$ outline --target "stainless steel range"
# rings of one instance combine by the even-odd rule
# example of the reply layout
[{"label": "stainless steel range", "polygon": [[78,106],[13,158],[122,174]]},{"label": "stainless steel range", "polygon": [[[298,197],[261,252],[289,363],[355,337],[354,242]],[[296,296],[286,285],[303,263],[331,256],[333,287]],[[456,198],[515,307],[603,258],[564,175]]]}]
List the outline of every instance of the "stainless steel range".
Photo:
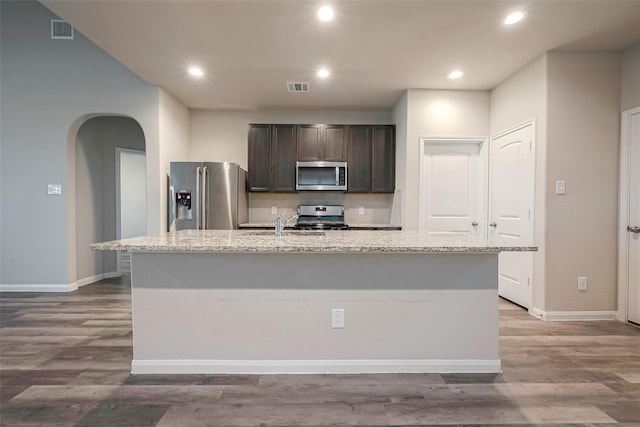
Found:
[{"label": "stainless steel range", "polygon": [[294,227],[295,229],[310,230],[345,230],[349,229],[348,225],[344,223],[344,206],[340,205],[300,205],[298,208],[298,217],[297,222]]}]

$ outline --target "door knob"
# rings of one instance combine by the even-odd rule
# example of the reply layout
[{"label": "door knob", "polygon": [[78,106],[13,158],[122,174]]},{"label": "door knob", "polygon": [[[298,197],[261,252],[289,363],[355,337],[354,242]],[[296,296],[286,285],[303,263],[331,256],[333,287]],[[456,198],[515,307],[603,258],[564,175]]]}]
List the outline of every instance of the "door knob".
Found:
[{"label": "door knob", "polygon": [[640,226],[628,226],[627,229],[627,231],[634,233],[640,233]]},{"label": "door knob", "polygon": [[498,226],[496,225],[498,224],[494,221],[493,221],[489,223],[489,226],[494,227]]},{"label": "door knob", "polygon": [[476,227],[477,226],[480,224],[476,221],[473,221],[472,224],[472,226]]}]

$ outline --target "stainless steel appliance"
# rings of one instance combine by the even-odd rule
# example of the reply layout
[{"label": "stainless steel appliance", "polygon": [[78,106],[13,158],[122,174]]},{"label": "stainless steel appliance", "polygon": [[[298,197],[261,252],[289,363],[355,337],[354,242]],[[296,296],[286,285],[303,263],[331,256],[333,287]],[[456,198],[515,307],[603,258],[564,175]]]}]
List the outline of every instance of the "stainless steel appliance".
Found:
[{"label": "stainless steel appliance", "polygon": [[170,167],[169,200],[169,227],[170,231],[189,229],[237,229],[239,223],[248,222],[248,204],[246,186],[246,172],[235,163],[223,162],[171,162]]},{"label": "stainless steel appliance", "polygon": [[300,205],[298,208],[298,217],[297,222],[294,227],[295,229],[312,230],[346,230],[350,227],[344,222],[344,206],[338,205]]},{"label": "stainless steel appliance", "polygon": [[310,161],[312,162],[296,162],[296,190],[313,190],[336,191],[347,191],[347,162],[341,162]]}]

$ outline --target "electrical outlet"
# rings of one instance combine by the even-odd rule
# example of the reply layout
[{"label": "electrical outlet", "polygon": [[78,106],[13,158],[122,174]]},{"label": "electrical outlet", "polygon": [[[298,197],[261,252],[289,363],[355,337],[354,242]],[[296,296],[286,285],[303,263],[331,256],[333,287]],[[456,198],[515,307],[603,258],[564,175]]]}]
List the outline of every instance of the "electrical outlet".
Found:
[{"label": "electrical outlet", "polygon": [[556,180],[556,194],[559,195],[565,195],[566,193],[566,181],[562,180],[558,180],[557,182]]},{"label": "electrical outlet", "polygon": [[344,309],[334,308],[331,313],[332,328],[336,329],[337,328],[344,328]]},{"label": "electrical outlet", "polygon": [[362,206],[360,206],[358,210],[359,215],[364,215],[365,211],[365,208]]},{"label": "electrical outlet", "polygon": [[271,209],[271,213],[275,215],[277,215],[277,206],[272,206]]},{"label": "electrical outlet", "polygon": [[587,277],[578,277],[578,290],[581,291],[586,291],[587,289]]}]

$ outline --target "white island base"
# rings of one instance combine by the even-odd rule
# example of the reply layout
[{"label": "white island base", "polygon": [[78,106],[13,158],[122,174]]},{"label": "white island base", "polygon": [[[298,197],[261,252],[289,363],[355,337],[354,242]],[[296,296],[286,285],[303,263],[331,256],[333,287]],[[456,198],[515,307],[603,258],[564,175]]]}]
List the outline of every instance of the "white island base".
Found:
[{"label": "white island base", "polygon": [[[391,373],[467,372],[494,373],[501,370],[498,343],[498,253],[366,253],[329,253],[297,252],[267,253],[226,253],[132,252],[133,348],[132,373],[272,374],[281,373]],[[344,328],[332,328],[332,311],[336,308],[344,309]]]}]

